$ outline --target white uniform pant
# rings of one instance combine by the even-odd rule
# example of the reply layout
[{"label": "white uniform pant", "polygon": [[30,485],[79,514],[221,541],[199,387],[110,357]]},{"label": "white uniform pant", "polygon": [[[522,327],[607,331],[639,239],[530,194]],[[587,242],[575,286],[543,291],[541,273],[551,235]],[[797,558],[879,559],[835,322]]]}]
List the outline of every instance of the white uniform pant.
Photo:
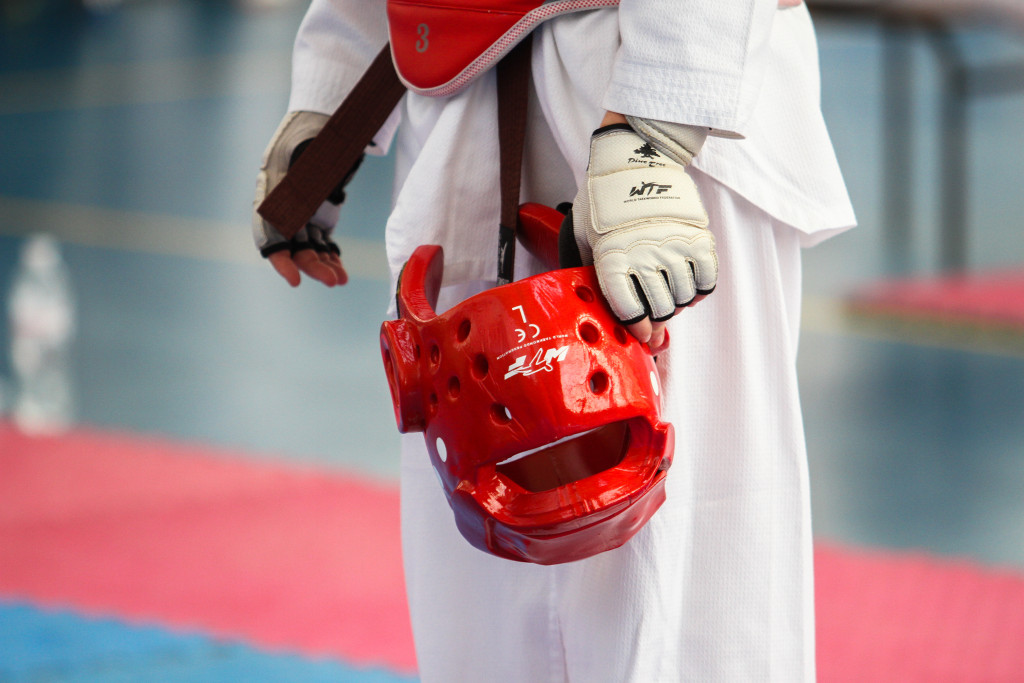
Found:
[{"label": "white uniform pant", "polygon": [[[543,567],[494,558],[470,546],[461,536],[431,466],[420,433],[404,436],[401,478],[403,548],[408,594],[421,677],[425,683],[519,683],[797,682],[814,680],[812,553],[807,469],[795,370],[801,285],[799,234],[713,179],[694,170],[717,242],[721,273],[715,293],[670,321],[671,349],[657,360],[664,389],[664,418],[676,426],[675,460],[667,479],[667,501],[644,528],[624,547],[572,564]],[[398,139],[398,184],[387,240],[393,264],[401,263],[418,243],[445,245],[447,274],[462,283],[442,289],[441,309],[475,292],[495,276],[498,205],[493,73],[448,101],[408,98]],[[535,53],[535,96],[525,170],[523,198],[552,204],[571,199],[585,167],[590,132],[600,121],[601,59],[590,58],[586,66],[558,64],[573,55],[557,51],[557,36],[541,28]],[[520,248],[520,273],[531,265]]]}]

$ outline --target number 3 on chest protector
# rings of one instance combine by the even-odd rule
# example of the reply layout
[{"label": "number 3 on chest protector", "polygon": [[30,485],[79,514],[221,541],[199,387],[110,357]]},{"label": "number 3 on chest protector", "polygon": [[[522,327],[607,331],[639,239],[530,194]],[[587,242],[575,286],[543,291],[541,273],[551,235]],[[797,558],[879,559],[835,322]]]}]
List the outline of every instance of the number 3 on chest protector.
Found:
[{"label": "number 3 on chest protector", "polygon": [[417,52],[421,53],[426,52],[429,46],[429,42],[428,38],[430,30],[428,25],[425,23],[420,23],[417,27],[417,34],[419,37],[416,42],[415,48]]},{"label": "number 3 on chest protector", "polygon": [[386,10],[388,22],[389,44],[397,73],[406,87],[419,95],[445,97],[458,93],[476,78],[485,73],[536,27],[548,19],[569,13],[617,5],[619,0],[387,0]]}]

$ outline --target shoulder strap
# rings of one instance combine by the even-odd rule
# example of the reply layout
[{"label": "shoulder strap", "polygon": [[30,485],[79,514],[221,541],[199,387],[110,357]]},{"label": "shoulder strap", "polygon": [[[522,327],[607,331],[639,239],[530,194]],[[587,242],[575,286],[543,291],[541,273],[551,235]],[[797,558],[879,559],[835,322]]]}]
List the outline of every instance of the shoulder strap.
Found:
[{"label": "shoulder strap", "polygon": [[499,230],[498,272],[497,285],[507,284],[513,280],[515,254],[517,218],[520,199],[522,163],[527,118],[530,78],[531,34],[528,34],[515,48],[500,61],[497,67],[498,95],[498,130],[499,134],[501,207]]},{"label": "shoulder strap", "polygon": [[[310,219],[336,186],[348,173],[406,91],[395,71],[389,48],[385,46],[349,95],[258,208],[258,212],[286,238],[291,239]],[[517,219],[521,186],[521,174],[529,92],[531,35],[527,35],[497,66],[498,94],[498,124],[500,155],[501,210],[499,228],[498,284],[507,284],[513,280]]]},{"label": "shoulder strap", "polygon": [[395,71],[391,58],[389,46],[385,45],[350,94],[329,119],[323,128],[290,168],[284,177],[258,207],[259,214],[289,240],[305,225],[338,184],[350,171],[406,91]]}]

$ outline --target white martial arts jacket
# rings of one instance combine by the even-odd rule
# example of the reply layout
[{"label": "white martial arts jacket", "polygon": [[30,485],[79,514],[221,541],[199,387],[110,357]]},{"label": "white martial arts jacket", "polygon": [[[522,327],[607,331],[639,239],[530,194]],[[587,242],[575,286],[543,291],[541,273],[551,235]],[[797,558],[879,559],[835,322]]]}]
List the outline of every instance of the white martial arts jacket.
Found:
[{"label": "white martial arts jacket", "polygon": [[[816,47],[806,6],[780,7],[777,0],[621,0],[616,13],[622,38],[602,104],[605,109],[635,116],[711,127],[726,136],[743,136],[742,142],[712,136],[693,165],[723,183],[775,217],[809,236],[806,245],[856,222],[820,111]],[[313,0],[296,40],[289,109],[332,113],[388,38],[383,0]],[[398,119],[396,115],[377,138],[378,150],[386,151]],[[791,40],[792,30],[813,36],[810,40]],[[800,77],[812,71],[815,78]],[[787,30],[777,30],[782,22]]]}]

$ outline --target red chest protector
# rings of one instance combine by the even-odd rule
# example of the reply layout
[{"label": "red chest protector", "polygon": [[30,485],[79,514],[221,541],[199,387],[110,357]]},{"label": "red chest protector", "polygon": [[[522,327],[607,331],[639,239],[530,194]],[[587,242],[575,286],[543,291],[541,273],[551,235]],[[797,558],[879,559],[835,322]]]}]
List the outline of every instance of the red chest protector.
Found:
[{"label": "red chest protector", "polygon": [[537,25],[550,18],[571,12],[619,5],[616,0],[387,0],[387,10],[392,58],[402,82],[412,91],[429,96],[447,96],[455,93],[494,65]]}]

